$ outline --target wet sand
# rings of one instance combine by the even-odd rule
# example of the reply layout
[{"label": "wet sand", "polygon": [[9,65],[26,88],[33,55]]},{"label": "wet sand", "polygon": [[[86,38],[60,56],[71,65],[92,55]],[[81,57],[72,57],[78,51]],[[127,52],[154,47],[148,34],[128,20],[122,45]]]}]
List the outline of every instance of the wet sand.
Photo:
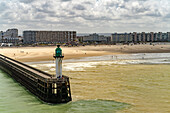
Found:
[{"label": "wet sand", "polygon": [[[139,53],[170,53],[170,45],[131,45],[133,46],[129,45],[99,45],[97,46],[89,46],[71,47],[62,47],[63,53],[65,57],[64,58],[64,59],[68,59],[85,57],[94,56],[109,55],[120,54]],[[44,61],[52,60],[54,59],[53,56],[56,46],[51,46],[53,47],[21,47],[15,48],[17,47],[7,48],[0,48],[0,54],[2,54],[10,57],[17,60],[24,62]]]}]

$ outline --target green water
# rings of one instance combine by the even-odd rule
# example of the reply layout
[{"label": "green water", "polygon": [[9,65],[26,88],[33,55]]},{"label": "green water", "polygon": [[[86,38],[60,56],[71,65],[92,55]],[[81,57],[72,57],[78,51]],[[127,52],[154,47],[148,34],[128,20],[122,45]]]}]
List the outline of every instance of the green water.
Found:
[{"label": "green water", "polygon": [[105,112],[109,113],[113,113],[119,110],[129,107],[130,105],[123,103],[114,101],[102,100],[79,100],[67,103],[67,104],[52,105],[46,104],[40,101],[34,96],[28,92],[26,90],[24,87],[22,87],[7,75],[7,74],[0,70],[0,113],[105,113]]},{"label": "green water", "polygon": [[[70,77],[71,84],[71,88],[73,101],[69,103],[65,104],[55,105],[50,105],[43,103],[29,93],[22,87],[17,83],[7,76],[4,72],[0,71],[0,113],[116,113],[151,113],[170,113],[170,65],[160,64],[116,64],[108,63],[109,61],[105,63],[101,62],[97,63],[91,67],[85,67],[79,70],[67,70],[63,69],[63,74]],[[50,66],[42,64],[36,64],[37,68],[48,72],[52,74],[55,74],[54,66]],[[82,65],[82,62],[74,65]],[[89,63],[91,62],[85,62],[83,65]]]}]

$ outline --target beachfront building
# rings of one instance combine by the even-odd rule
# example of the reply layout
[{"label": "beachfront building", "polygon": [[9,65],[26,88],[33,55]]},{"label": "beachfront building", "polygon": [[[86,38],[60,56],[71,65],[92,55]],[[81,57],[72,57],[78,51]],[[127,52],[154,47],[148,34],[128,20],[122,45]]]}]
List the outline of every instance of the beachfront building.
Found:
[{"label": "beachfront building", "polygon": [[151,37],[150,33],[146,33],[146,42],[150,42],[151,41]]},{"label": "beachfront building", "polygon": [[132,35],[132,42],[137,43],[137,32],[133,32]]},{"label": "beachfront building", "polygon": [[150,32],[150,41],[153,42],[154,40],[154,33],[152,32]]},{"label": "beachfront building", "polygon": [[95,42],[99,41],[99,35],[95,33],[93,34],[91,34],[87,36],[84,36],[83,39],[84,42]]},{"label": "beachfront building", "polygon": [[158,32],[157,35],[158,33],[158,41],[162,41],[162,32]]},{"label": "beachfront building", "polygon": [[111,35],[111,42],[114,43],[130,43],[130,42],[135,43],[139,43],[154,42],[165,42],[170,41],[170,32],[164,33],[160,32],[156,33],[152,32],[148,33],[143,32],[141,33],[134,32],[132,33],[115,33]]},{"label": "beachfront building", "polygon": [[134,37],[132,36],[135,36],[131,33],[115,33],[111,35],[111,41],[114,43],[125,43],[132,42],[132,41]]},{"label": "beachfront building", "polygon": [[142,41],[142,37],[141,39],[142,36],[141,33],[137,33],[137,42],[141,42]]},{"label": "beachfront building", "polygon": [[36,31],[24,31],[23,34],[23,42],[27,44],[31,44],[36,43]]},{"label": "beachfront building", "polygon": [[110,39],[110,37],[107,37],[103,35],[99,35],[99,34],[94,33],[87,36],[83,36],[83,38],[82,36],[83,42],[88,42],[93,43],[94,42],[101,43],[105,43],[109,41]]},{"label": "beachfront building", "polygon": [[168,33],[162,33],[162,41],[167,42],[168,40]]},{"label": "beachfront building", "polygon": [[141,35],[141,42],[145,42],[146,38],[145,37],[145,32],[142,32]]},{"label": "beachfront building", "polygon": [[170,32],[167,32],[167,35],[168,39],[167,39],[169,43],[170,41]]},{"label": "beachfront building", "polygon": [[153,38],[154,42],[156,42],[158,41],[158,34],[156,33],[154,33],[154,40]]},{"label": "beachfront building", "polygon": [[23,34],[23,38],[24,44],[28,44],[41,43],[47,44],[60,43],[68,43],[76,40],[76,31],[24,31]]},{"label": "beachfront building", "polygon": [[83,42],[83,38],[85,37],[82,36],[77,36],[78,41],[82,43]]},{"label": "beachfront building", "polygon": [[165,33],[159,32],[158,33],[154,33],[154,41],[159,42],[165,42],[170,41],[170,38],[168,34],[169,34],[169,32]]},{"label": "beachfront building", "polygon": [[6,31],[5,32],[1,31],[0,34],[0,41],[1,45],[3,43],[12,43],[10,44],[15,45],[19,42],[18,33],[18,29],[14,29],[16,28],[13,29],[9,29]]}]

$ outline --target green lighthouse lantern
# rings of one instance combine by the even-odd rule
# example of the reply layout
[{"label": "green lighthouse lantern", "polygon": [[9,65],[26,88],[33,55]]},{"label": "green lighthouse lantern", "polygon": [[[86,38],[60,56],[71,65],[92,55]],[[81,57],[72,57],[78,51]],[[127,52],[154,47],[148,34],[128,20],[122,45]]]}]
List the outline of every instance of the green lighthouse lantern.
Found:
[{"label": "green lighthouse lantern", "polygon": [[58,48],[56,48],[55,53],[55,57],[62,57],[62,48],[61,50],[60,45],[57,45]]}]

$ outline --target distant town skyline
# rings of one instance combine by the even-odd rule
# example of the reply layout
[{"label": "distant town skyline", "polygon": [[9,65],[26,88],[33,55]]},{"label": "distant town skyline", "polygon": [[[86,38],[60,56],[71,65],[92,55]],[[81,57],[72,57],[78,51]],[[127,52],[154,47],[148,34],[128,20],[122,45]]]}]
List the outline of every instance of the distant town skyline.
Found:
[{"label": "distant town skyline", "polygon": [[52,31],[61,30],[73,30],[78,32],[76,33],[112,33],[117,32],[121,33],[128,32],[166,32],[170,31],[170,0],[83,0],[79,1],[73,0],[6,0],[4,1],[0,1],[0,22],[1,30],[5,31],[6,29],[13,28],[17,28],[20,35],[25,30],[54,30]]}]

